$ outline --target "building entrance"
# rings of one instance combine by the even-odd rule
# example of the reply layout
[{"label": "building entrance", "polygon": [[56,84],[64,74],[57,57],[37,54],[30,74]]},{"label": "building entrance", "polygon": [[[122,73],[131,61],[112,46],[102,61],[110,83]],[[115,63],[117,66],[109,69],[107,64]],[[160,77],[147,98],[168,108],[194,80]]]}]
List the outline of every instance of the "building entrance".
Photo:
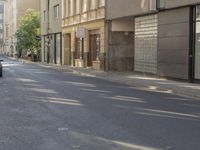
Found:
[{"label": "building entrance", "polygon": [[64,38],[64,65],[71,65],[71,34],[66,34]]},{"label": "building entrance", "polygon": [[98,61],[99,59],[100,45],[100,34],[91,34],[90,37],[90,45],[88,57],[88,66],[93,66],[93,61]]}]

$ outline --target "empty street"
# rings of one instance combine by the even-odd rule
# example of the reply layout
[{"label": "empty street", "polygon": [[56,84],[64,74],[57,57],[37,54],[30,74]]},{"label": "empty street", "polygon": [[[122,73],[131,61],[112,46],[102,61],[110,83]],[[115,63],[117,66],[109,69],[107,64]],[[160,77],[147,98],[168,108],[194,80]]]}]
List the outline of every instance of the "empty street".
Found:
[{"label": "empty street", "polygon": [[75,75],[69,72],[63,72],[42,67],[38,65],[30,64],[24,64],[15,61],[5,60],[3,64],[4,68],[4,77],[0,79],[0,150],[169,150],[200,150],[200,101],[158,92],[141,91],[134,87],[115,83],[100,79]]}]

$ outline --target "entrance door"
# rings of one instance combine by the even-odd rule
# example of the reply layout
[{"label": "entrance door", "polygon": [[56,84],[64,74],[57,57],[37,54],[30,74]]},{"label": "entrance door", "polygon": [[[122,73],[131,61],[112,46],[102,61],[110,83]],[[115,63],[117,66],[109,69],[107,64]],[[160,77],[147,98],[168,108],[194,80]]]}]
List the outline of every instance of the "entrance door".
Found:
[{"label": "entrance door", "polygon": [[94,35],[90,35],[90,45],[89,52],[88,56],[89,54],[88,59],[88,65],[89,67],[92,66],[92,62],[97,60],[99,54],[98,54],[100,50],[100,44],[99,42],[100,38],[100,34],[92,34]]},{"label": "entrance door", "polygon": [[64,40],[64,64],[67,65],[71,65],[71,35],[70,34],[66,34]]}]

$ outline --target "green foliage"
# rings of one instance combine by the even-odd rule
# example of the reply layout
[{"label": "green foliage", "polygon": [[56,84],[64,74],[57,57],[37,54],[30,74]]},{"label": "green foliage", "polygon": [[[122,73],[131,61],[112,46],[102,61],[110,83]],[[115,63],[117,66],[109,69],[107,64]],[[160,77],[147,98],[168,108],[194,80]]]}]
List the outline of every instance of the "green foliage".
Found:
[{"label": "green foliage", "polygon": [[31,9],[28,9],[23,17],[20,18],[19,27],[19,28],[16,34],[17,42],[17,50],[20,55],[22,50],[27,52],[28,51],[32,51],[30,52],[35,53],[39,54],[40,52],[41,46],[41,42],[36,39],[36,36],[39,35],[40,35],[40,17],[39,12],[37,12]]}]

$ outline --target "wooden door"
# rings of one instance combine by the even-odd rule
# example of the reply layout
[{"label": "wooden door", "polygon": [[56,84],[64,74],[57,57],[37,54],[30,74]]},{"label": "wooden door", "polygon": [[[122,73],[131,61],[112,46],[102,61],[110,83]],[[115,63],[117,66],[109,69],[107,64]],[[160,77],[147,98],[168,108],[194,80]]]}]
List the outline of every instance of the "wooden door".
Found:
[{"label": "wooden door", "polygon": [[97,39],[98,39],[100,35],[98,34],[93,34],[95,35],[90,35],[90,45],[89,52],[88,56],[89,54],[88,59],[88,66],[92,66],[92,62],[97,60],[97,50],[99,49],[98,45],[97,41],[98,43]]},{"label": "wooden door", "polygon": [[67,65],[71,65],[71,35],[70,34],[66,34],[65,36],[64,51],[64,64]]}]

